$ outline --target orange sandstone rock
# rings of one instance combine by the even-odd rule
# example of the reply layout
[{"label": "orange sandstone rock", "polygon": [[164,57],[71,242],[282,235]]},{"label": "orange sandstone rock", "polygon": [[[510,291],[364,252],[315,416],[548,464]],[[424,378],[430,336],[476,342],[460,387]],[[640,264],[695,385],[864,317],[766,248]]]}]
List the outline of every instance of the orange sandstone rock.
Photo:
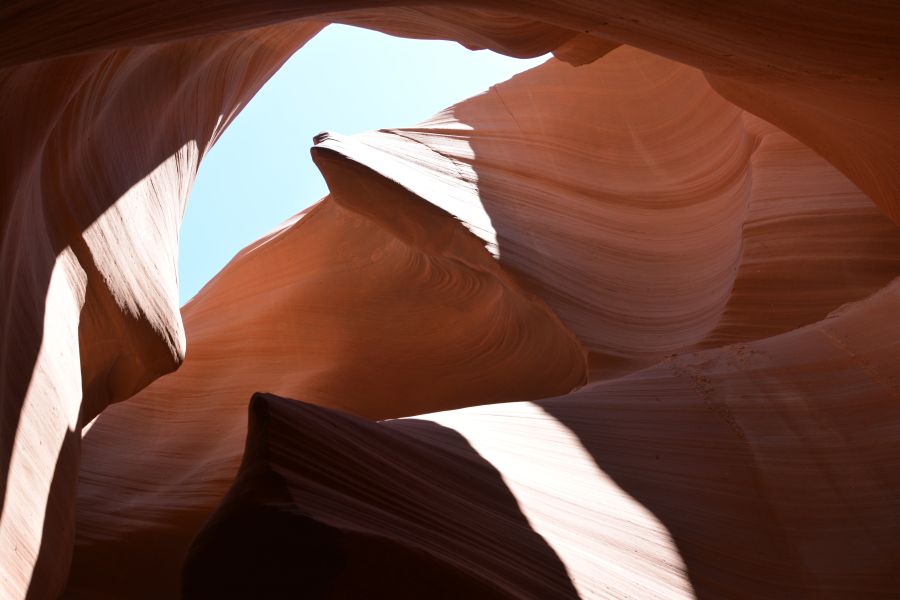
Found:
[{"label": "orange sandstone rock", "polygon": [[[899,188],[900,10],[894,2],[743,3],[450,1],[438,7],[410,7],[382,2],[109,2],[89,0],[77,4],[6,2],[0,14],[0,596],[57,597],[67,581],[82,427],[101,414],[84,442],[76,565],[69,594],[93,597],[177,589],[182,550],[230,483],[243,445],[246,398],[261,388],[376,418],[562,393],[583,381],[587,347],[595,383],[565,400],[540,401],[580,442],[541,416],[537,430],[511,426],[502,452],[468,440],[514,492],[545,494],[521,503],[527,525],[543,536],[584,597],[620,592],[636,595],[889,595],[896,587],[893,457],[897,351],[892,346]],[[523,57],[551,51],[578,68],[554,61],[415,127],[320,141],[313,150],[333,195],[311,214],[247,250],[209,288],[209,299],[188,306],[187,344],[199,353],[176,374],[152,383],[184,360],[186,338],[177,303],[177,228],[199,161],[226,125],[275,69],[326,22],[346,22],[415,38],[440,38]],[[582,450],[634,500],[621,517],[595,518],[606,479],[573,510],[580,489],[556,485],[591,465]],[[329,272],[327,281],[268,278],[294,230],[332,243],[303,258],[310,272]],[[251,352],[271,351],[264,366],[240,361],[249,335],[242,325],[268,332]],[[452,580],[457,558],[423,562]],[[492,422],[473,408],[463,412],[462,429]],[[543,434],[558,440],[549,459],[531,447]],[[96,566],[113,558],[132,562],[118,574]],[[584,557],[609,565],[601,585]],[[162,577],[140,571],[159,559]],[[655,467],[670,450],[676,464]],[[417,294],[391,293],[402,282]]]}]

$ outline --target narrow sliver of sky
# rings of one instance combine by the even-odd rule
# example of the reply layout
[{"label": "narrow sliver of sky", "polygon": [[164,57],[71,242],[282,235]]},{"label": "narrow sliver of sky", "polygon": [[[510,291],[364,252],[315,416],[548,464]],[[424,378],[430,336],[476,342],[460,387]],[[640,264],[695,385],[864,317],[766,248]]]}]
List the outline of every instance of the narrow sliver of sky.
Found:
[{"label": "narrow sliver of sky", "polygon": [[181,305],[195,295],[241,248],[275,228],[278,224],[323,197],[328,191],[309,154],[313,135],[325,130],[348,134],[388,127],[410,126],[459,101],[483,91],[490,86],[543,62],[545,58],[518,60],[487,51],[472,52],[453,42],[401,39],[361,29],[332,24],[291,57],[236,118],[203,160],[188,203],[180,235],[179,273]]}]

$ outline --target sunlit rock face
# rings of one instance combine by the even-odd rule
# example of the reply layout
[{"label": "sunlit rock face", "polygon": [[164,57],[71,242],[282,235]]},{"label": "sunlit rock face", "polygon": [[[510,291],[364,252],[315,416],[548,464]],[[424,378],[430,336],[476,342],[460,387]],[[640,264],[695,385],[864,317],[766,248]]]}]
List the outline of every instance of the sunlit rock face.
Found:
[{"label": "sunlit rock face", "polygon": [[[655,597],[890,596],[899,586],[897,461],[900,432],[897,332],[900,199],[900,9],[892,2],[747,3],[698,9],[696,2],[450,2],[424,8],[343,3],[113,3],[90,0],[73,9],[20,2],[0,7],[0,219],[0,338],[0,597],[217,597],[239,590],[244,596]],[[311,152],[332,192],[323,201],[241,252],[182,312],[177,309],[178,226],[199,162],[227,124],[277,68],[328,21],[355,24],[407,37],[448,39],[521,57],[553,52],[559,57],[415,126],[346,137],[334,131],[316,139]]]}]

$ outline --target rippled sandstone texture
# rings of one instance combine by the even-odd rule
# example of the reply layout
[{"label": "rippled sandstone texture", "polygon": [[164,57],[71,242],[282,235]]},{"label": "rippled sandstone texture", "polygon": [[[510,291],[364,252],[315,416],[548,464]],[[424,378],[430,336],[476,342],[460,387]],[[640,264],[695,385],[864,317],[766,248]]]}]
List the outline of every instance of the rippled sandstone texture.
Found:
[{"label": "rippled sandstone texture", "polygon": [[[0,8],[0,136],[2,351],[0,593],[9,598],[58,596],[69,576],[79,463],[78,533],[69,596],[177,595],[181,556],[234,477],[244,446],[246,404],[252,391],[265,390],[379,419],[514,399],[517,403],[426,417],[449,431],[402,420],[375,426],[334,413],[264,399],[254,404],[284,431],[301,431],[308,448],[251,429],[247,454],[233,488],[193,547],[183,573],[188,595],[213,589],[208,539],[247,539],[234,511],[309,531],[295,553],[330,549],[322,569],[286,580],[247,570],[235,586],[271,585],[353,595],[362,580],[397,586],[390,569],[416,564],[421,577],[393,595],[434,587],[462,593],[521,595],[539,578],[550,596],[889,595],[897,589],[897,358],[895,336],[897,254],[900,12],[893,3],[821,2],[813,8],[784,3],[448,3],[439,8],[379,7],[377,3],[94,3],[35,5],[16,1]],[[355,23],[404,36],[446,38],[523,57],[553,50],[572,66],[553,61],[409,129],[318,139],[313,152],[332,193],[318,208],[241,253],[185,312],[189,357],[181,370],[101,414],[82,444],[81,429],[109,404],[127,399],[184,360],[185,338],[176,300],[177,225],[199,161],[231,118],[283,61],[322,26],[302,19]],[[361,465],[377,459],[402,497],[422,493],[420,523],[399,502],[372,495]],[[447,502],[420,489],[437,471],[461,497]],[[483,536],[465,545],[439,517],[448,511]],[[502,539],[522,562],[517,569],[483,560]],[[317,437],[321,422],[363,440],[345,457],[340,435]],[[278,500],[246,472],[278,470]],[[502,516],[508,527],[491,536],[484,515]],[[583,382],[589,368],[594,383],[565,397],[522,403],[564,393]],[[220,550],[229,561],[252,549],[237,542]],[[370,519],[373,509],[396,523],[387,534]],[[401,435],[407,468],[398,472],[394,438]]]}]

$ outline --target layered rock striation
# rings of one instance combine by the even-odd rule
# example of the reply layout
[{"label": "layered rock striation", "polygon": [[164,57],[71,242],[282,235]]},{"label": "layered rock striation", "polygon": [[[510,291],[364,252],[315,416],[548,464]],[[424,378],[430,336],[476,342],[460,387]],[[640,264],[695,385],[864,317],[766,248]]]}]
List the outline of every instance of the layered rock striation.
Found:
[{"label": "layered rock striation", "polygon": [[[0,299],[0,597],[210,597],[216,593],[341,596],[637,597],[888,596],[896,592],[898,375],[896,343],[900,96],[900,10],[890,2],[700,4],[693,2],[454,2],[435,7],[340,2],[235,4],[209,0],[200,5],[86,2],[74,7],[17,2],[0,7]],[[328,133],[314,140],[313,157],[330,187],[329,197],[241,252],[183,311],[176,306],[178,226],[199,162],[221,132],[278,66],[329,21],[354,24],[408,37],[449,39],[522,57],[552,51],[559,57],[414,126],[350,136]],[[249,567],[216,572],[220,563]]]}]

